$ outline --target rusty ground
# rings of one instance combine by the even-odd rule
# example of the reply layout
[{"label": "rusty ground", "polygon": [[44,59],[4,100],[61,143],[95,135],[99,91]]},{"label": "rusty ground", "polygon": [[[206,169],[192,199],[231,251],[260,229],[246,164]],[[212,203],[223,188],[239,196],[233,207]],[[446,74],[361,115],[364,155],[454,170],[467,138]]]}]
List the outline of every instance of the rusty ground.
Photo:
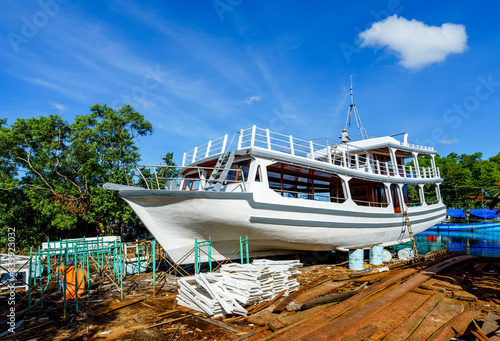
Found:
[{"label": "rusty ground", "polygon": [[[383,271],[385,267],[365,265],[365,271],[348,271],[345,263],[316,265],[302,268],[298,278],[301,288],[287,297],[277,297],[272,301],[249,307],[247,316],[230,316],[210,320],[204,314],[177,306],[175,298],[177,290],[175,277],[159,274],[160,284],[154,297],[152,286],[152,273],[147,273],[125,277],[123,301],[115,285],[106,278],[96,278],[88,295],[84,295],[79,302],[79,313],[75,311],[74,301],[68,306],[66,318],[58,305],[45,299],[43,309],[37,297],[32,302],[32,309],[28,312],[26,302],[17,307],[16,321],[24,321],[15,334],[4,335],[1,340],[212,340],[449,340],[455,337],[460,340],[500,340],[498,325],[500,321],[500,258],[475,258],[448,252],[435,252],[412,262],[392,262],[389,271]],[[7,299],[0,299],[0,312],[8,311]],[[0,323],[0,333],[7,329],[5,317]],[[61,305],[57,294],[50,298]]]}]

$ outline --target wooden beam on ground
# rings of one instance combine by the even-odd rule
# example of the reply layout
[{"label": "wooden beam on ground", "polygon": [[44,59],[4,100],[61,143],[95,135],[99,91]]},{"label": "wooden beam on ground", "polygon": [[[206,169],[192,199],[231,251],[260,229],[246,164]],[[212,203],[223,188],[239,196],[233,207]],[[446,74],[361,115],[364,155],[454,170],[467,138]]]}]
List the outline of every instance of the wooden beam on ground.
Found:
[{"label": "wooden beam on ground", "polygon": [[496,314],[492,312],[489,312],[481,328],[482,332],[486,335],[490,335],[489,337],[491,341],[500,341],[500,335],[495,335],[496,331],[500,330],[500,315]]},{"label": "wooden beam on ground", "polygon": [[323,276],[316,281],[298,290],[293,292],[282,301],[274,308],[273,312],[278,313],[279,313],[285,309],[285,307],[297,297],[307,290],[323,283],[331,279],[326,276]]},{"label": "wooden beam on ground", "polygon": [[331,282],[326,282],[319,285],[304,292],[298,297],[294,300],[296,304],[301,304],[306,302],[317,297],[329,294],[333,291],[350,285],[352,283],[349,281],[341,281],[337,282],[329,281]]},{"label": "wooden beam on ground", "polygon": [[428,340],[433,333],[434,333],[455,317],[460,314],[465,310],[463,305],[454,303],[453,300],[448,299],[444,298],[429,314],[412,334],[410,339],[417,340]]},{"label": "wooden beam on ground", "polygon": [[388,341],[405,340],[409,338],[410,336],[421,323],[424,319],[436,306],[443,299],[444,295],[443,293],[436,293],[432,296],[423,304],[407,319],[400,325],[389,333],[384,339]]},{"label": "wooden beam on ground", "polygon": [[[334,339],[355,326],[365,319],[381,310],[408,292],[417,287],[437,273],[445,268],[465,260],[473,258],[469,256],[457,256],[434,265],[408,279],[403,283],[395,287],[378,297],[363,305],[346,313],[339,317],[332,320],[329,314],[322,313],[326,318],[321,319],[306,329],[304,323],[298,325],[288,330],[276,339],[282,339],[287,334],[286,339],[290,339],[292,335],[298,340],[330,340]],[[391,277],[386,277],[382,281],[363,291],[359,294],[363,294],[379,284],[386,288],[388,285],[386,280],[391,279]],[[349,299],[337,305],[331,309],[338,309],[342,307],[342,303],[348,302]],[[400,272],[407,270],[415,270],[409,274],[415,274],[416,269],[406,269]],[[393,284],[399,281],[393,279]],[[354,299],[359,295],[356,295],[350,298]],[[408,276],[404,276],[402,279]]]},{"label": "wooden beam on ground", "polygon": [[251,332],[238,338],[233,340],[234,341],[241,341],[246,340],[250,338],[252,338],[264,332],[269,329],[267,326],[265,326],[253,332]]},{"label": "wooden beam on ground", "polygon": [[325,323],[334,319],[348,311],[379,292],[407,277],[415,274],[418,270],[411,268],[394,271],[391,275],[387,276],[381,281],[340,303],[320,310],[307,311],[301,316],[300,320],[296,320],[292,318],[281,321],[282,329],[272,337],[277,340],[288,340],[293,339],[299,335],[306,333]]},{"label": "wooden beam on ground", "polygon": [[380,311],[363,321],[354,328],[352,328],[342,335],[342,338],[346,340],[379,340],[409,318],[414,312],[416,310],[430,298],[428,295],[419,294],[413,291],[410,291]]},{"label": "wooden beam on ground", "polygon": [[203,321],[214,325],[219,327],[220,328],[236,333],[241,333],[242,331],[231,326],[223,322],[217,320],[206,318],[197,317]]},{"label": "wooden beam on ground", "polygon": [[354,290],[342,293],[317,297],[307,301],[300,305],[300,310],[308,309],[320,305],[330,303],[343,301],[356,294],[367,286],[366,281],[364,284]]},{"label": "wooden beam on ground", "polygon": [[479,315],[480,311],[472,310],[467,310],[453,318],[445,324],[435,332],[428,338],[428,341],[450,340],[455,337],[464,334],[471,321],[475,319]]},{"label": "wooden beam on ground", "polygon": [[254,309],[248,311],[249,314],[254,314],[270,306],[284,294],[286,290],[283,290],[275,296],[272,300],[263,302],[261,304],[251,307]]}]

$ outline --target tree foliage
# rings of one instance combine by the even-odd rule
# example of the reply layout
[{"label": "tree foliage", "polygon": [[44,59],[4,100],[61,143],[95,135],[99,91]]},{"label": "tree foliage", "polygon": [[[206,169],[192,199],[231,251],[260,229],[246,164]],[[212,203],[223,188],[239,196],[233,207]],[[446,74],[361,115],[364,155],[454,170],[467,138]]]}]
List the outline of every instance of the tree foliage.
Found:
[{"label": "tree foliage", "polygon": [[115,110],[105,105],[96,104],[90,108],[90,114],[77,116],[71,125],[64,121],[60,116],[52,115],[26,119],[20,118],[8,126],[5,119],[0,120],[0,230],[15,229],[19,238],[16,245],[21,248],[36,244],[46,238],[55,239],[84,235],[123,234],[124,230],[132,226],[136,229],[142,224],[125,202],[113,193],[103,190],[102,185],[106,182],[125,183],[127,176],[141,158],[136,142],[138,138],[152,133],[152,126],[143,116],[127,105]]},{"label": "tree foliage", "polygon": [[470,196],[484,195],[483,191],[492,187],[494,183],[500,181],[500,153],[488,160],[482,160],[482,153],[476,153],[469,155],[465,154],[459,155],[454,152],[445,157],[436,157],[436,165],[440,168],[441,176],[444,180],[441,189],[443,199],[447,207],[452,208],[480,208],[481,202],[474,199],[470,199]]}]

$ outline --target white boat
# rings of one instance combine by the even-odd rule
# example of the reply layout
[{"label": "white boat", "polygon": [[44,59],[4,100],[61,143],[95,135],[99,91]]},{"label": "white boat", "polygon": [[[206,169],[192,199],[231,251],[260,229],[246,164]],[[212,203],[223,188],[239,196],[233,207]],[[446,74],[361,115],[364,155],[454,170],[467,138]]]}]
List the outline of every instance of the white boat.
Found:
[{"label": "white boat", "polygon": [[[182,259],[195,245],[195,239],[202,241],[210,239],[213,246],[218,252],[212,251],[213,258],[227,256],[247,237],[251,255],[273,254],[302,251],[324,251],[366,248],[376,245],[387,246],[410,241],[409,229],[404,219],[407,213],[413,234],[418,234],[445,219],[446,210],[440,195],[439,184],[443,181],[434,160],[436,152],[433,148],[409,144],[406,134],[399,134],[403,141],[389,136],[342,143],[329,139],[304,140],[253,126],[238,132],[230,144],[226,135],[184,154],[179,183],[164,175],[169,166],[144,166],[141,170],[142,187],[106,184],[104,188],[117,192],[135,211],[148,229],[175,262],[193,263],[193,256]],[[426,168],[418,165],[425,161]]]}]

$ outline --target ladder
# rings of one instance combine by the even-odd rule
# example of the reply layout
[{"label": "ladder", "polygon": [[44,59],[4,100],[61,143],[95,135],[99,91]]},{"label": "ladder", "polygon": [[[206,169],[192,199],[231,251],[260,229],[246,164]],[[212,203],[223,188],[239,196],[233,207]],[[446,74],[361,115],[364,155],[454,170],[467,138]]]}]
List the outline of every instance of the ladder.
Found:
[{"label": "ladder", "polygon": [[408,211],[406,210],[404,210],[404,216],[406,225],[408,229],[408,233],[412,244],[412,248],[415,256],[418,256],[418,252],[415,241],[411,226],[410,219],[409,221]]},{"label": "ladder", "polygon": [[228,156],[227,153],[221,154],[214,168],[214,169],[206,183],[204,189],[206,191],[210,191],[212,190],[218,192],[222,188],[224,180],[225,180],[232,165],[235,157],[235,153],[233,150]]}]

